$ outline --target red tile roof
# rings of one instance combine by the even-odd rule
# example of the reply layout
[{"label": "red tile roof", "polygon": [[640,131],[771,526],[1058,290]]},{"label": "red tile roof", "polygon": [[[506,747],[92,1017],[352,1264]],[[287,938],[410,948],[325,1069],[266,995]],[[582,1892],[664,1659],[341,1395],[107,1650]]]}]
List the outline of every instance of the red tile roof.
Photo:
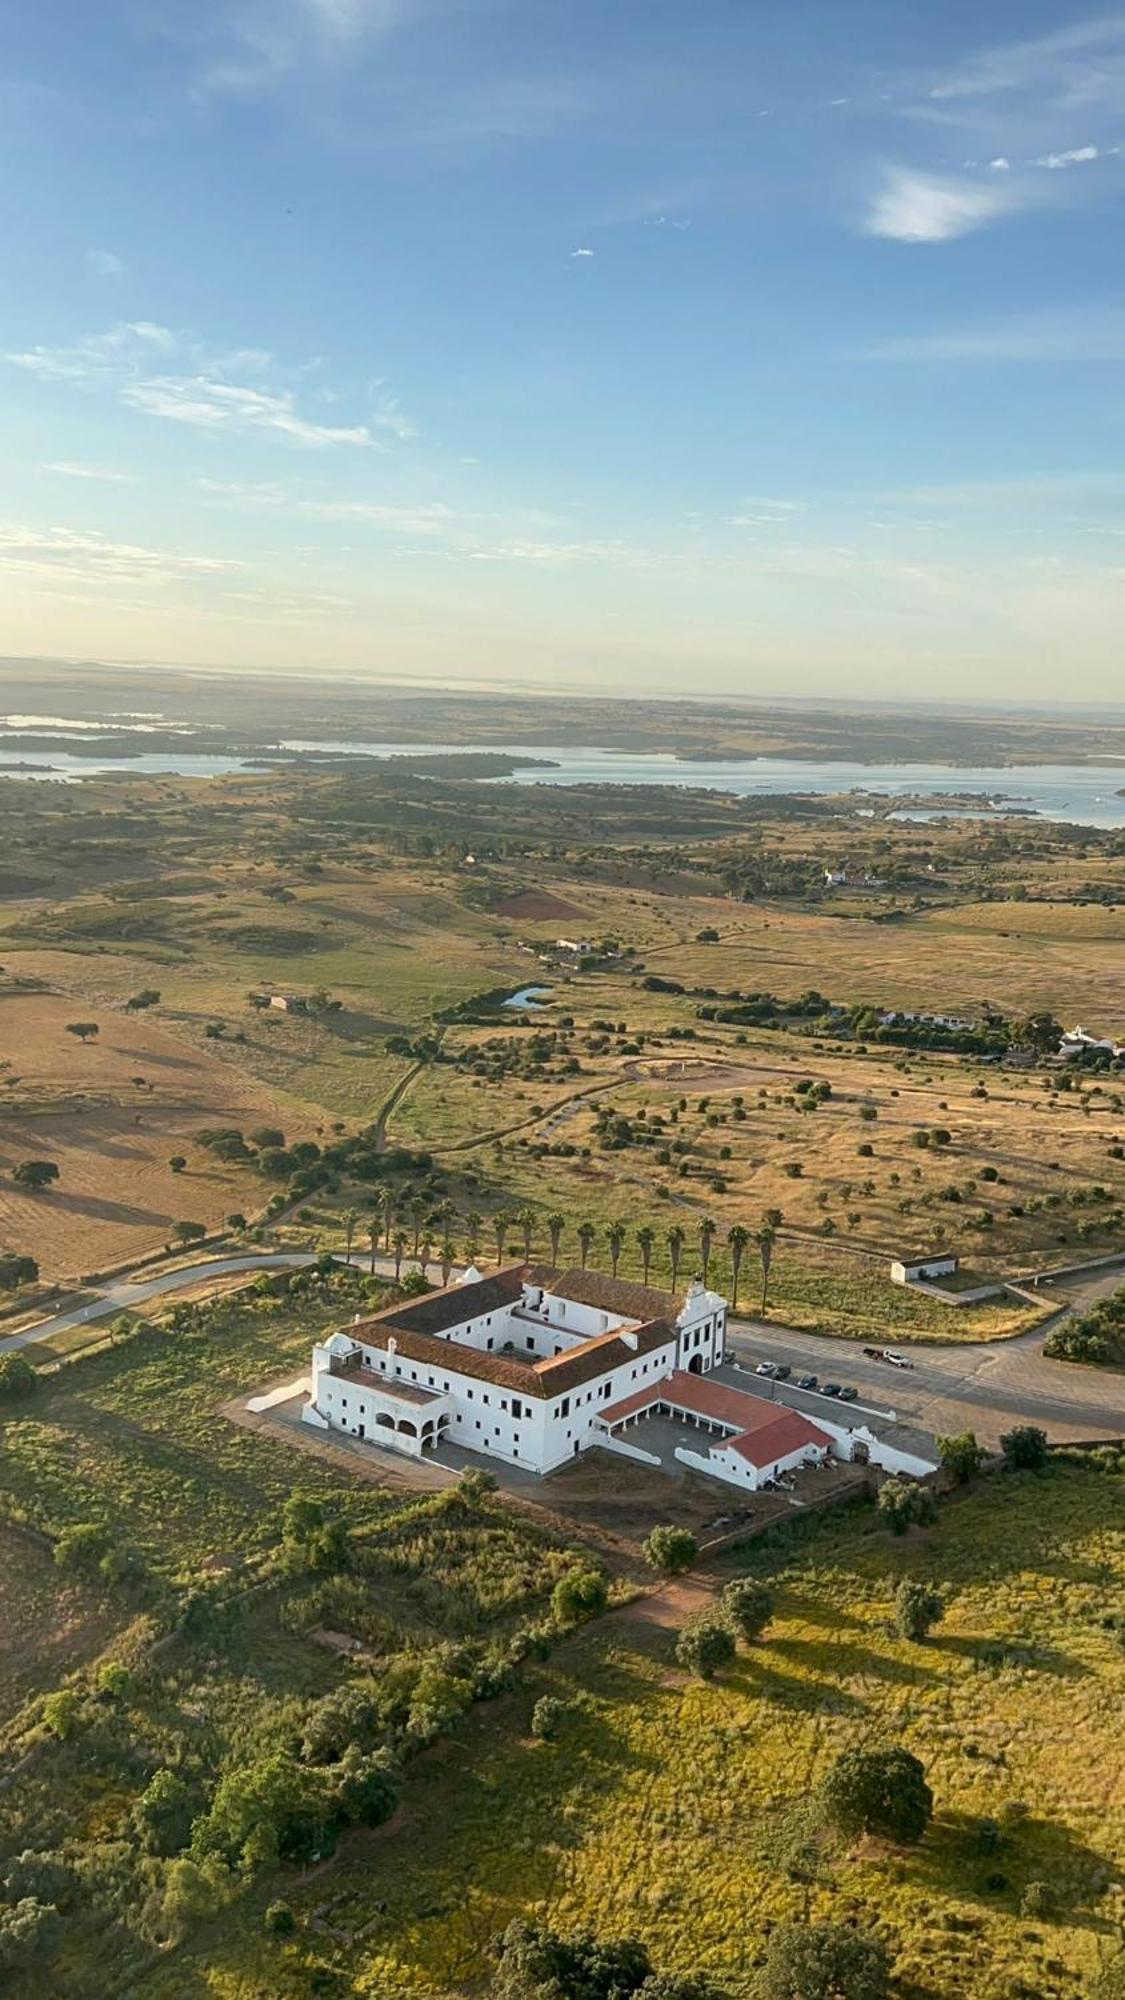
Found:
[{"label": "red tile roof", "polygon": [[683,1411],[725,1424],[738,1431],[753,1429],[767,1422],[776,1414],[777,1405],[704,1376],[677,1369],[606,1408],[600,1413],[605,1420],[614,1422],[656,1402],[665,1402]]},{"label": "red tile roof", "polygon": [[795,1410],[787,1409],[777,1411],[772,1421],[752,1431],[747,1431],[713,1446],[713,1450],[732,1450],[758,1468],[774,1464],[805,1447],[830,1447],[831,1440],[825,1432]]},{"label": "red tile roof", "polygon": [[612,1425],[629,1416],[660,1405],[729,1426],[735,1434],[711,1446],[712,1451],[731,1449],[757,1467],[768,1466],[806,1446],[830,1447],[831,1437],[799,1412],[707,1378],[676,1370],[600,1411],[602,1422]]}]

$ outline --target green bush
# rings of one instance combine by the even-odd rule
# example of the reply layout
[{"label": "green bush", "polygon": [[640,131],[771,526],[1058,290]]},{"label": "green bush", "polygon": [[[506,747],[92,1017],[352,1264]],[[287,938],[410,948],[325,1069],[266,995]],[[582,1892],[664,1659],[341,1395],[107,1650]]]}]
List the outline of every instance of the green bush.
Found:
[{"label": "green bush", "polygon": [[556,1622],[564,1626],[577,1624],[600,1614],[608,1603],[608,1582],[604,1574],[591,1568],[570,1571],[558,1580],[551,1595],[551,1610]]},{"label": "green bush", "polygon": [[16,1351],[0,1356],[0,1404],[25,1401],[33,1394],[38,1386],[38,1377],[35,1369],[22,1353]]},{"label": "green bush", "polygon": [[763,1585],[752,1579],[738,1579],[726,1584],[722,1594],[723,1608],[730,1622],[741,1638],[749,1641],[758,1637],[768,1624],[773,1613],[774,1605],[772,1593]]},{"label": "green bush", "polygon": [[768,1946],[763,1990],[764,2000],[884,2000],[889,1991],[889,1958],[884,1944],[872,1934],[829,1924],[784,1924],[772,1933]]},{"label": "green bush", "polygon": [[653,1528],[643,1546],[644,1558],[651,1567],[669,1574],[680,1574],[691,1568],[698,1556],[698,1544],[696,1538],[689,1530],[669,1525]]},{"label": "green bush", "polygon": [[937,1518],[936,1500],[930,1489],[912,1482],[891,1477],[880,1486],[877,1505],[880,1517],[897,1536],[905,1533],[910,1526],[930,1526]]},{"label": "green bush", "polygon": [[1039,1428],[1031,1425],[1019,1426],[1001,1436],[1000,1443],[1007,1465],[1014,1469],[1040,1469],[1046,1462],[1048,1451],[1048,1440],[1045,1432]]},{"label": "green bush", "polygon": [[920,1760],[901,1747],[870,1749],[855,1747],[842,1752],[821,1787],[821,1800],[829,1820],[846,1836],[853,1837],[862,1833],[880,1836],[900,1844],[913,1844],[920,1840],[932,1816],[933,1800]]},{"label": "green bush", "polygon": [[904,1578],[897,1589],[895,1600],[895,1626],[901,1637],[920,1643],[943,1615],[944,1605],[942,1596],[923,1582]]},{"label": "green bush", "polygon": [[711,1679],[717,1671],[731,1663],[737,1654],[734,1637],[728,1625],[716,1619],[703,1617],[683,1629],[676,1642],[676,1660],[681,1667],[703,1679]]},{"label": "green bush", "polygon": [[536,1702],[531,1714],[531,1734],[539,1740],[548,1741],[556,1737],[569,1712],[569,1705],[559,1698],[545,1694]]}]

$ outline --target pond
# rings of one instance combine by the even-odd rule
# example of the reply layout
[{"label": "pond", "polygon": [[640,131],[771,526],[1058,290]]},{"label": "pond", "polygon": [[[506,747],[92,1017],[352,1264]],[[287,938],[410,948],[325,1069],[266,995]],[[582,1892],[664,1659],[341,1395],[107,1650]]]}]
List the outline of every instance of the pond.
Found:
[{"label": "pond", "polygon": [[537,985],[529,985],[512,994],[501,1003],[503,1007],[520,1011],[542,1011],[542,996],[548,996],[552,990],[549,986]]}]

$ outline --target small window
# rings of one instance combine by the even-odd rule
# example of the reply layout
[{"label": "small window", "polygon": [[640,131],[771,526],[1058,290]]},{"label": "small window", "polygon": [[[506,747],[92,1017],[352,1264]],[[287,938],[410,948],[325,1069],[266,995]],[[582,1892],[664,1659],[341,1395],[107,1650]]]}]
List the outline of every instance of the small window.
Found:
[{"label": "small window", "polygon": [[559,1410],[559,1414],[561,1418],[565,1418],[570,1412],[570,1397],[564,1397],[561,1402]]}]

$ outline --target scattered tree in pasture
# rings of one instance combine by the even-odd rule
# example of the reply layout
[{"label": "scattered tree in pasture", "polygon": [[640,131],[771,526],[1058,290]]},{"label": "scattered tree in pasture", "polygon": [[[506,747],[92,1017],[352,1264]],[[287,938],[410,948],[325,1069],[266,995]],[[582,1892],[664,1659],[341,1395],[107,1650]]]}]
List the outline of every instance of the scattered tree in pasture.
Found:
[{"label": "scattered tree in pasture", "polygon": [[728,1624],[719,1619],[703,1617],[682,1629],[676,1643],[676,1658],[679,1666],[701,1678],[710,1680],[721,1668],[730,1664],[735,1659],[736,1649],[735,1639]]},{"label": "scattered tree in pasture", "polygon": [[179,1154],[175,1154],[169,1157],[168,1165],[173,1174],[179,1175],[183,1173],[187,1166],[186,1156]]},{"label": "scattered tree in pasture", "polygon": [[172,1226],[171,1240],[179,1245],[184,1246],[201,1241],[207,1234],[206,1225],[190,1219],[176,1221]]},{"label": "scattered tree in pasture", "polygon": [[763,1990],[764,2000],[885,2000],[889,1990],[889,1960],[886,1948],[876,1936],[841,1925],[781,1924],[772,1933],[768,1944]]},{"label": "scattered tree in pasture", "polygon": [[944,1603],[941,1594],[919,1580],[904,1578],[899,1584],[895,1597],[895,1626],[900,1636],[918,1643],[923,1642],[932,1628],[944,1614]]},{"label": "scattered tree in pasture", "polygon": [[25,1401],[34,1393],[38,1385],[38,1377],[35,1369],[22,1353],[15,1351],[0,1356],[0,1405]]},{"label": "scattered tree in pasture", "polygon": [[722,1594],[722,1602],[725,1613],[739,1636],[748,1642],[758,1638],[769,1623],[773,1613],[774,1603],[772,1594],[766,1586],[751,1578],[735,1579],[726,1585]]},{"label": "scattered tree in pasture", "polygon": [[643,1555],[650,1566],[669,1574],[679,1574],[691,1568],[698,1556],[698,1544],[695,1536],[687,1529],[670,1525],[661,1525],[652,1529],[643,1546]]},{"label": "scattered tree in pasture", "polygon": [[23,1286],[36,1283],[39,1277],[39,1265],[33,1257],[17,1253],[0,1253],[0,1290],[9,1291],[18,1289]]},{"label": "scattered tree in pasture", "polygon": [[559,1625],[572,1625],[594,1617],[604,1610],[608,1600],[608,1582],[603,1573],[591,1568],[569,1570],[555,1584],[551,1597],[551,1611]]},{"label": "scattered tree in pasture", "polygon": [[902,1535],[910,1526],[930,1526],[938,1514],[934,1494],[927,1488],[916,1483],[896,1478],[889,1478],[880,1486],[877,1505],[880,1517],[895,1535]]},{"label": "scattered tree in pasture", "polygon": [[21,1162],[13,1169],[12,1179],[15,1184],[35,1192],[41,1191],[58,1180],[60,1176],[60,1170],[56,1162],[40,1159],[32,1159]]},{"label": "scattered tree in pasture", "polygon": [[90,1040],[96,1038],[99,1032],[98,1023],[86,1021],[81,1021],[67,1024],[66,1032],[79,1039],[84,1045]]},{"label": "scattered tree in pasture", "polygon": [[821,1802],[830,1821],[848,1838],[868,1833],[905,1845],[920,1841],[932,1816],[933,1797],[920,1760],[902,1747],[864,1749],[858,1746],[843,1751],[829,1772],[821,1788]]}]

